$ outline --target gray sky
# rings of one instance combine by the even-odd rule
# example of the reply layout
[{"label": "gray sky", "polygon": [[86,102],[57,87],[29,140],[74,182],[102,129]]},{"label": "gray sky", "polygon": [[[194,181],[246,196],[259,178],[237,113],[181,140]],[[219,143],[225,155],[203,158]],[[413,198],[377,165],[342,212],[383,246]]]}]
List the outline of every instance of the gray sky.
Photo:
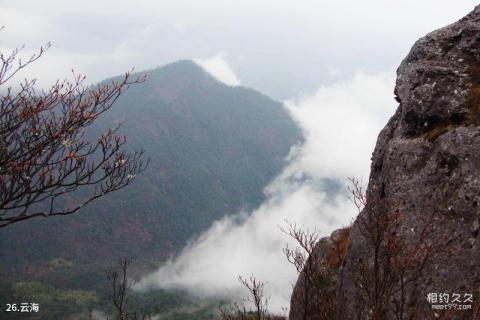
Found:
[{"label": "gray sky", "polygon": [[225,0],[181,1],[95,1],[69,2],[61,0],[27,1],[0,1],[0,20],[5,27],[0,48],[5,51],[21,44],[27,45],[27,52],[50,40],[54,45],[45,56],[30,69],[29,76],[37,75],[42,85],[67,76],[72,68],[94,81],[122,73],[134,66],[139,70],[148,69],[183,58],[194,59],[221,80],[232,85],[241,84],[259,89],[277,99],[288,100],[286,104],[295,119],[305,132],[306,142],[292,149],[288,167],[264,190],[268,200],[252,212],[240,212],[236,218],[227,217],[219,221],[156,272],[145,278],[141,285],[157,287],[182,287],[201,294],[244,296],[236,279],[239,275],[248,276],[252,273],[268,283],[266,288],[273,310],[278,311],[287,306],[296,273],[282,255],[282,247],[290,240],[278,230],[286,218],[305,228],[318,228],[323,236],[350,222],[357,212],[343,194],[329,195],[323,187],[326,178],[344,183],[347,177],[354,176],[368,180],[371,153],[378,133],[398,106],[393,98],[394,72],[415,41],[422,35],[457,20],[474,8],[476,2],[465,0],[449,1],[321,0],[229,1]]},{"label": "gray sky", "polygon": [[352,0],[255,0],[153,1],[95,0],[75,1],[53,0],[35,1],[18,0],[14,1],[0,1],[0,21],[7,29],[2,33],[1,49],[6,50],[22,44],[27,45],[27,52],[50,40],[53,46],[45,57],[29,70],[45,85],[59,77],[67,77],[72,68],[84,74],[92,81],[98,81],[110,76],[117,75],[133,67],[139,70],[148,69],[183,58],[206,59],[221,57],[232,67],[242,84],[254,87],[278,99],[313,93],[320,85],[351,78],[356,71],[362,70],[368,73],[393,71],[416,39],[425,33],[456,20],[472,9],[477,2],[470,0],[444,1],[424,0],[420,1]]}]

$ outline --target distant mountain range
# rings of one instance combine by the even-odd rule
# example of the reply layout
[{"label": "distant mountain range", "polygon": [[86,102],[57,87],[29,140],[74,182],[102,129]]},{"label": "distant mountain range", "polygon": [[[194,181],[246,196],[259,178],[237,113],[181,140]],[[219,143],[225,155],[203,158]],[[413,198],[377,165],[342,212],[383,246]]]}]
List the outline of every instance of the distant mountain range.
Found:
[{"label": "distant mountain range", "polygon": [[[99,200],[75,215],[45,219],[35,219],[3,229],[0,233],[0,259],[3,271],[14,279],[35,279],[54,283],[58,286],[69,287],[73,283],[81,287],[89,285],[91,268],[103,266],[123,256],[130,256],[146,263],[164,260],[177,252],[191,239],[210,226],[213,221],[227,215],[259,205],[264,198],[263,189],[285,166],[285,158],[293,145],[303,140],[301,131],[282,104],[252,89],[228,86],[218,81],[192,61],[180,61],[146,72],[147,82],[133,86],[123,94],[113,107],[98,120],[94,132],[100,132],[120,121],[124,122],[120,133],[128,136],[128,145],[133,148],[143,147],[150,162],[149,168],[128,187]],[[56,272],[51,261],[69,265],[69,272]]]}]

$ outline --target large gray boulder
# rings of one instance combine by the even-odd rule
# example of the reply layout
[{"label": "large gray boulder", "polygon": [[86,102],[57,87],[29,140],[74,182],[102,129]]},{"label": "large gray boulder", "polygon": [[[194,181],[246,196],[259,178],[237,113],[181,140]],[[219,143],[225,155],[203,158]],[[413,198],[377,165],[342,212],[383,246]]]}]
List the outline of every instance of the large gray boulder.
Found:
[{"label": "large gray boulder", "polygon": [[[345,260],[337,290],[337,319],[367,319],[373,317],[365,291],[358,284],[358,267],[367,258],[373,255],[368,237],[361,229],[362,218],[381,213],[391,217],[399,212],[402,216],[398,230],[399,234],[411,247],[418,239],[418,232],[425,230],[425,224],[431,224],[433,230],[424,241],[429,249],[435,251],[427,264],[405,288],[403,319],[427,319],[444,317],[450,319],[472,319],[472,311],[453,311],[433,309],[440,294],[448,294],[451,301],[454,294],[460,294],[462,303],[473,295],[474,302],[471,308],[477,308],[480,300],[480,249],[478,238],[480,210],[480,6],[458,22],[429,34],[418,41],[398,68],[395,94],[399,104],[397,111],[380,134],[372,158],[371,173],[367,193],[367,205],[354,224],[351,236],[351,245]],[[399,318],[392,297],[383,316],[387,319]]]},{"label": "large gray boulder", "polygon": [[[418,40],[398,69],[395,96],[400,105],[380,134],[372,157],[371,172],[367,192],[367,204],[354,223],[351,234],[351,244],[339,272],[337,284],[336,319],[477,319],[480,300],[480,243],[479,239],[480,195],[480,5],[458,22],[433,32]],[[380,252],[393,252],[392,256],[379,254],[382,264],[377,268],[378,279],[374,280],[375,250],[367,227],[371,221],[381,221],[381,225],[392,223],[380,232]],[[453,302],[469,310],[442,310],[443,306]],[[375,283],[386,288],[374,289]],[[375,298],[377,307],[382,304],[381,310],[375,310]],[[381,293],[372,296],[374,290]]]}]

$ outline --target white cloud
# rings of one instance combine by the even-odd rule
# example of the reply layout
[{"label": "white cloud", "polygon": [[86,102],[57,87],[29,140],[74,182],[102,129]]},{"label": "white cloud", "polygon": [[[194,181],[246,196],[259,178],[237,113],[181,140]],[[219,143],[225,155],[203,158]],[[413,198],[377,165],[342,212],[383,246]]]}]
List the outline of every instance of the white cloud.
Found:
[{"label": "white cloud", "polygon": [[232,86],[236,86],[240,85],[240,81],[231,67],[225,59],[223,54],[218,54],[212,58],[206,59],[195,59],[195,62],[205,69],[208,72],[212,75],[218,80],[228,85]]},{"label": "white cloud", "polygon": [[304,228],[318,228],[324,236],[339,227],[348,224],[354,216],[355,210],[342,192],[332,195],[324,191],[324,178],[337,179],[343,183],[348,176],[366,176],[369,170],[370,156],[378,133],[394,110],[395,103],[392,96],[393,77],[386,75],[367,75],[359,73],[350,81],[322,87],[312,96],[287,103],[288,108],[306,133],[305,145],[295,148],[291,153],[291,163],[282,174],[266,188],[267,201],[250,214],[241,213],[233,217],[227,217],[217,222],[197,240],[186,247],[178,257],[169,261],[155,273],[143,279],[140,287],[185,288],[202,295],[227,295],[239,298],[246,295],[237,280],[238,275],[247,276],[253,273],[261,280],[267,282],[266,290],[270,298],[270,309],[279,312],[283,306],[288,308],[292,284],[296,279],[295,270],[288,263],[282,253],[282,247],[291,240],[279,230],[279,226],[285,226],[284,219],[294,221]]},{"label": "white cloud", "polygon": [[0,6],[0,16],[1,26],[4,26],[5,28],[0,35],[2,39],[2,47],[5,45],[10,45],[19,46],[31,42],[39,42],[44,43],[48,41],[46,37],[56,33],[54,26],[44,17],[38,14],[25,12],[16,8],[9,8]]},{"label": "white cloud", "polygon": [[[137,70],[149,69],[183,59],[212,57],[219,52],[228,52],[243,85],[256,88],[278,99],[290,98],[302,92],[312,92],[321,84],[331,83],[332,79],[345,81],[361,65],[370,73],[393,69],[410,48],[414,41],[427,32],[455,21],[467,13],[478,3],[472,0],[443,1],[425,0],[420,2],[412,0],[394,1],[368,0],[360,2],[352,0],[257,1],[253,0],[214,0],[196,1],[188,0],[166,1],[141,0],[137,1],[115,0],[71,2],[56,0],[33,1],[18,0],[14,1],[0,1],[0,19],[7,29],[2,35],[2,46],[16,46],[24,44],[33,49],[50,40],[55,47],[45,56],[53,54],[54,48],[68,56],[59,58],[68,61],[67,73],[71,67],[86,72],[87,79],[93,82],[121,74],[135,66]],[[64,66],[61,60],[59,65],[56,58],[43,59],[37,63],[45,65],[39,78],[55,79]],[[333,77],[328,72],[337,69],[343,71]],[[232,81],[236,83],[235,77],[226,77]]]},{"label": "white cloud", "polygon": [[313,95],[296,101],[292,100],[287,102],[289,108],[302,127],[306,128],[307,140],[301,151],[300,159],[295,170],[306,170],[307,174],[316,176],[329,177],[368,176],[370,159],[378,132],[385,123],[386,115],[393,114],[392,109],[394,79],[392,75],[380,74],[372,76],[360,72],[355,75],[351,81],[338,83],[322,87]]}]

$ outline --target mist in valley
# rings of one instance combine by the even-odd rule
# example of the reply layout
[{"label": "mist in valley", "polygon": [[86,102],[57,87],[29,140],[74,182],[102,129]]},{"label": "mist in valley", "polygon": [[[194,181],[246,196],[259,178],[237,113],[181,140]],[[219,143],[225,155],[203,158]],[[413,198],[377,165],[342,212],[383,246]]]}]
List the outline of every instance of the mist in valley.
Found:
[{"label": "mist in valley", "polygon": [[[135,67],[135,71],[149,70],[181,59],[190,59],[227,87],[249,87],[281,103],[302,132],[305,141],[293,145],[283,161],[284,167],[263,189],[262,202],[253,208],[240,209],[232,214],[228,211],[204,230],[195,234],[181,250],[168,248],[168,256],[161,260],[154,256],[145,258],[150,264],[134,288],[137,295],[152,292],[186,292],[196,298],[212,301],[243,301],[247,293],[238,280],[238,276],[248,277],[253,274],[264,283],[270,311],[280,314],[288,309],[293,286],[298,276],[283,254],[282,247],[296,245],[282,230],[290,220],[306,231],[316,229],[323,236],[327,236],[334,230],[350,224],[357,214],[356,207],[348,200],[347,179],[354,176],[367,184],[370,171],[371,156],[379,133],[399,105],[394,99],[395,69],[415,40],[429,31],[455,21],[478,3],[467,0],[445,3],[431,0],[397,2],[370,0],[359,3],[354,1],[221,1],[217,0],[197,1],[85,1],[80,4],[67,4],[59,0],[36,2],[22,0],[13,2],[0,1],[0,19],[6,28],[0,32],[2,52],[8,52],[25,43],[21,56],[28,57],[42,44],[51,41],[53,45],[42,58],[29,69],[19,73],[20,77],[37,78],[39,87],[46,88],[57,79],[71,77],[71,70],[86,75],[89,83],[96,83]],[[99,319],[105,316],[104,310],[94,310]]]}]

